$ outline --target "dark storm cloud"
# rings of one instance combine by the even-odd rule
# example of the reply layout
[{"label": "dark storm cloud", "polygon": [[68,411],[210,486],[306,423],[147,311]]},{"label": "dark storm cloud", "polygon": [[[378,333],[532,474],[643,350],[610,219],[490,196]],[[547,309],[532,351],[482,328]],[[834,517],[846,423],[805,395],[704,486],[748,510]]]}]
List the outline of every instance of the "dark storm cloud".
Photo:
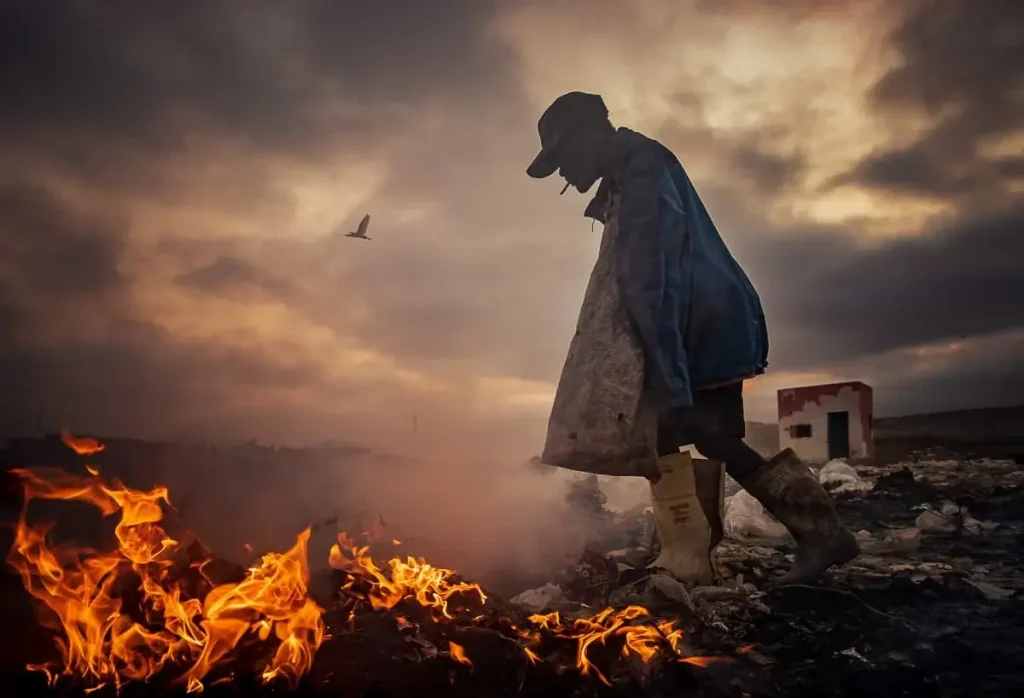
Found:
[{"label": "dark storm cloud", "polygon": [[392,116],[408,118],[410,106],[428,99],[456,101],[467,93],[499,88],[505,55],[482,33],[493,3],[453,0],[425,4],[405,1],[250,3],[227,0],[190,0],[163,6],[122,1],[99,3],[46,3],[0,0],[0,91],[4,96],[0,127],[10,144],[90,169],[107,170],[118,149],[139,150],[155,155],[185,148],[189,134],[205,131],[258,145],[261,151],[315,152],[331,134],[344,133],[350,145],[399,125]]},{"label": "dark storm cloud", "polygon": [[[286,4],[226,0],[181,1],[172,7],[137,3],[32,3],[0,0],[0,174],[24,175],[26,163],[76,179],[103,193],[136,193],[172,206],[200,185],[214,207],[237,221],[279,193],[266,187],[257,169],[223,174],[189,170],[203,164],[194,135],[228,143],[246,153],[291,155],[311,163],[342,142],[341,152],[359,155],[399,134],[428,107],[494,100],[508,87],[507,56],[483,31],[495,5],[487,0],[443,0],[435,3],[297,0]],[[5,187],[0,194],[0,370],[5,388],[0,420],[8,426],[41,404],[101,428],[147,433],[228,409],[236,396],[261,386],[288,390],[338,388],[304,360],[222,346],[215,340],[187,343],[140,318],[131,280],[122,275],[128,224],[71,210],[42,186]],[[289,299],[297,292],[293,282],[270,271],[242,244],[202,259],[204,250],[218,247],[170,228],[156,244],[163,260],[185,261],[178,286],[243,301],[260,296]],[[92,332],[65,330],[59,340],[44,340],[43,329],[59,327],[85,312],[99,323]],[[183,152],[200,162],[185,166],[185,175],[166,168]]]},{"label": "dark storm cloud", "polygon": [[[770,359],[773,370],[849,372],[849,376],[877,375],[894,391],[886,397],[888,411],[940,409],[965,404],[1006,403],[1020,386],[1020,362],[1006,342],[998,343],[991,336],[1024,327],[1024,273],[1018,263],[1024,255],[1024,209],[1011,186],[1022,177],[1021,155],[984,153],[994,139],[1021,133],[1024,114],[1024,5],[1014,2],[973,3],[938,1],[901,5],[888,40],[901,60],[876,83],[866,103],[883,121],[930,117],[935,122],[914,140],[875,153],[829,184],[863,185],[877,191],[935,198],[955,208],[944,220],[927,222],[921,231],[893,231],[902,237],[868,243],[851,235],[859,223],[851,220],[841,228],[814,227],[774,230],[765,225],[761,204],[784,197],[786,185],[773,190],[772,182],[798,183],[803,173],[799,156],[786,161],[758,157],[777,141],[773,133],[746,134],[728,147],[711,133],[701,135],[699,117],[665,128],[665,136],[681,156],[710,142],[719,154],[731,153],[728,178],[695,179],[730,244],[761,290],[768,316],[772,346]],[[920,359],[904,347],[956,341],[962,337],[980,338],[970,352],[956,353],[923,373],[909,371]],[[845,3],[776,3],[767,10],[798,14],[838,9]],[[717,13],[757,9],[733,1],[706,8]],[[743,192],[737,181],[760,185]],[[787,113],[791,124],[803,119]]]},{"label": "dark storm cloud", "polygon": [[[34,427],[36,416],[42,414],[46,428],[81,425],[109,434],[156,436],[186,424],[213,423],[223,412],[232,412],[239,401],[261,389],[293,390],[307,385],[329,385],[317,366],[303,359],[301,350],[286,354],[238,348],[213,342],[186,342],[143,319],[135,319],[131,299],[131,280],[120,273],[125,233],[117,222],[73,214],[43,187],[20,185],[0,189],[0,298],[0,383],[0,434],[17,434]],[[245,438],[244,423],[241,431],[223,436]]]},{"label": "dark storm cloud", "polygon": [[229,404],[238,386],[290,389],[324,380],[316,368],[300,358],[288,360],[210,343],[183,343],[150,323],[134,319],[131,312],[131,280],[120,271],[126,238],[124,222],[74,213],[47,188],[18,182],[0,187],[0,375],[0,433],[17,433],[40,409],[66,423],[86,423],[131,433],[147,433],[198,415],[197,406],[204,405],[208,415]]},{"label": "dark storm cloud", "polygon": [[747,15],[760,12],[800,19],[817,14],[846,10],[861,0],[697,0],[695,6],[701,13]]},{"label": "dark storm cloud", "polygon": [[745,140],[735,146],[732,152],[731,163],[739,176],[748,178],[755,186],[759,194],[767,197],[778,195],[795,182],[804,173],[806,165],[806,156],[800,152],[780,153],[767,150],[757,142]]},{"label": "dark storm cloud", "polygon": [[[338,233],[328,240],[314,242],[297,278],[330,279],[329,287],[292,298],[292,308],[343,334],[350,334],[405,365],[455,362],[466,379],[481,375],[555,380],[564,355],[563,336],[567,340],[592,261],[586,250],[601,234],[581,217],[587,198],[580,195],[573,209],[568,196],[559,199],[557,182],[530,180],[523,171],[538,146],[535,126],[538,110],[526,106],[516,90],[499,100],[451,112],[445,123],[427,124],[410,140],[367,206],[373,213],[370,243],[355,242]],[[400,222],[395,212],[422,205],[428,212],[424,218]],[[346,267],[339,275],[327,270],[337,263]],[[355,218],[341,230],[354,228]],[[552,221],[567,221],[563,229]],[[270,267],[274,260],[261,260]]]},{"label": "dark storm cloud", "polygon": [[[80,215],[70,210],[45,187],[25,182],[0,181],[0,380],[3,384],[4,402],[14,411],[20,410],[19,401],[32,392],[16,389],[46,379],[46,374],[27,371],[22,359],[41,335],[84,318],[106,318],[121,311],[130,289],[130,280],[121,272],[121,260],[126,244],[123,222],[110,218]],[[0,414],[0,421],[10,415]]]},{"label": "dark storm cloud", "polygon": [[[834,179],[831,184],[853,183],[880,190],[916,196],[952,200],[973,195],[1006,195],[1011,193],[1009,186],[1013,180],[1020,180],[1023,176],[1020,156],[985,157],[980,152],[980,139],[993,134],[976,129],[976,125],[956,117],[950,117],[921,138],[907,146],[871,155],[859,163],[849,172]],[[1018,108],[1018,127],[1024,117],[1024,108]]]},{"label": "dark storm cloud", "polygon": [[[997,339],[1004,335],[1024,335],[1024,304],[1020,301],[1024,280],[1020,259],[1024,258],[1024,206],[1008,204],[987,214],[964,213],[945,223],[929,225],[917,236],[869,241],[850,235],[846,228],[813,226],[780,230],[766,227],[760,207],[731,188],[696,184],[730,247],[762,295],[770,334],[770,372],[823,372],[846,378],[874,381],[880,414],[905,414],[963,407],[1019,403],[1021,377],[1020,342]],[[940,362],[925,362],[915,348],[967,340],[971,350],[951,353]]]},{"label": "dark storm cloud", "polygon": [[974,173],[968,176],[958,171],[951,171],[924,142],[919,141],[913,145],[903,149],[876,154],[859,163],[850,173],[834,180],[836,183],[859,182],[875,188],[911,194],[938,195],[954,195],[973,185]]},{"label": "dark storm cloud", "polygon": [[1024,207],[1018,206],[982,217],[963,219],[926,235],[901,239],[874,246],[864,246],[844,235],[827,236],[820,231],[776,241],[759,249],[751,267],[764,292],[773,343],[770,360],[775,368],[798,369],[822,367],[902,347],[954,340],[1024,327],[1024,305],[1021,301],[1024,276],[1019,260],[1024,259]]},{"label": "dark storm cloud", "polygon": [[[868,246],[857,246],[845,236],[796,236],[766,251],[762,261],[775,326],[773,362],[777,367],[848,366],[850,371],[877,375],[881,386],[880,409],[891,414],[1019,402],[1021,393],[1020,328],[1024,328],[1024,273],[1019,264],[1024,255],[1024,208],[1013,188],[1023,175],[1020,154],[985,152],[995,140],[1021,134],[1024,117],[1024,5],[1010,0],[971,3],[954,0],[915,3],[888,38],[901,59],[870,91],[868,104],[882,119],[932,118],[932,125],[912,141],[870,155],[829,185],[854,184],[881,191],[935,199],[957,209],[945,222],[926,225],[919,236]],[[925,359],[899,348],[970,340],[970,348],[936,360]]]},{"label": "dark storm cloud", "polygon": [[[0,433],[17,433],[29,427],[28,422],[41,411],[48,417],[48,427],[85,425],[105,434],[157,436],[196,422],[212,424],[224,413],[237,412],[248,396],[263,388],[294,389],[324,381],[316,366],[299,361],[286,361],[251,350],[243,350],[206,343],[185,343],[144,322],[122,321],[102,338],[70,338],[58,344],[0,344],[0,366],[5,386],[0,399]],[[245,409],[254,414],[258,409],[258,402]]]},{"label": "dark storm cloud", "polygon": [[753,127],[724,132],[709,124],[704,108],[705,95],[692,89],[681,88],[669,98],[674,108],[672,118],[657,125],[650,133],[671,148],[689,169],[694,157],[711,164],[707,173],[695,169],[689,174],[703,180],[708,175],[721,178],[726,186],[736,194],[738,183],[746,190],[747,198],[757,203],[782,197],[807,174],[808,156],[802,147],[792,145],[794,125],[819,118],[810,108],[802,107],[789,110]]},{"label": "dark storm cloud", "polygon": [[877,82],[869,95],[869,104],[879,112],[895,119],[906,113],[932,115],[935,125],[914,141],[883,152],[874,153],[832,184],[856,183],[870,187],[924,196],[945,197],[991,193],[1021,175],[1019,155],[987,158],[982,151],[983,140],[1020,133],[1024,119],[1024,4],[1013,0],[993,0],[986,2],[966,2],[962,0],[938,0],[914,3],[914,9],[889,37],[901,60]]},{"label": "dark storm cloud", "polygon": [[277,276],[249,261],[231,255],[222,255],[210,263],[178,275],[175,280],[181,286],[209,293],[226,295],[258,293],[283,300],[293,295],[296,287],[288,280]]},{"label": "dark storm cloud", "polygon": [[997,335],[987,336],[966,342],[948,355],[929,360],[899,352],[875,360],[863,370],[872,376],[876,383],[875,395],[876,413],[880,415],[897,415],[982,407],[1020,405],[1024,389],[1024,372],[1021,368],[1021,358],[1024,354],[1024,332],[1018,331]]},{"label": "dark storm cloud", "polygon": [[[125,203],[124,220],[71,207],[40,185],[20,184],[0,190],[0,373],[11,390],[0,391],[0,428],[44,408],[97,431],[150,434],[193,422],[262,420],[272,430],[279,421],[316,421],[330,433],[334,407],[355,395],[379,400],[386,415],[409,398],[349,377],[338,379],[303,351],[304,328],[315,326],[316,340],[378,352],[404,370],[456,366],[470,382],[482,376],[556,379],[598,236],[555,194],[556,184],[530,182],[521,171],[537,147],[534,109],[526,110],[507,55],[484,31],[497,3],[486,0],[257,3],[187,0],[169,5],[123,2],[62,4],[0,0],[0,178],[29,165],[89,184],[105,211]],[[992,207],[988,219],[963,212],[939,235],[859,247],[848,231],[766,231],[764,206],[801,186],[809,164],[793,129],[816,115],[808,104],[779,115],[773,131],[717,132],[702,119],[700,93],[675,115],[684,124],[670,144],[686,162],[709,163],[710,184],[697,184],[763,294],[771,328],[773,369],[806,370],[862,362],[909,345],[1019,327],[1024,321],[1018,308],[1021,208]],[[988,111],[1016,107],[1008,99],[1020,37],[977,39],[976,23],[986,7],[961,9],[939,2],[936,18],[917,11],[892,37],[905,61],[877,85],[870,104],[883,115],[932,110],[943,117],[920,141],[877,155],[846,177],[887,189],[955,195],[982,190],[995,194],[1022,170],[1020,157],[985,163],[977,153],[978,139],[1011,131],[1011,121]],[[275,248],[269,238],[299,222],[285,159],[314,174],[320,158],[357,157],[400,142],[403,147],[372,196],[374,243],[311,240],[309,230]],[[189,325],[199,301],[223,295],[264,333],[250,338],[231,321],[199,343],[173,336],[158,325]],[[915,377],[917,387],[950,386],[968,374],[993,389],[1001,383],[951,359],[941,370]],[[797,17],[847,3],[767,3]],[[226,168],[208,146],[252,156],[252,168]],[[758,14],[767,4],[737,1],[713,5],[721,11]],[[269,299],[287,304],[265,317],[241,304]],[[332,213],[306,212],[311,228],[333,229]],[[310,209],[329,208],[324,199],[319,180],[310,186]],[[41,331],[74,321],[82,327],[53,338]],[[193,198],[215,214],[189,216]]]},{"label": "dark storm cloud", "polygon": [[124,290],[126,281],[119,269],[120,256],[125,245],[119,222],[76,215],[62,206],[46,188],[25,182],[0,182],[0,295],[9,303],[21,298],[52,301]]}]

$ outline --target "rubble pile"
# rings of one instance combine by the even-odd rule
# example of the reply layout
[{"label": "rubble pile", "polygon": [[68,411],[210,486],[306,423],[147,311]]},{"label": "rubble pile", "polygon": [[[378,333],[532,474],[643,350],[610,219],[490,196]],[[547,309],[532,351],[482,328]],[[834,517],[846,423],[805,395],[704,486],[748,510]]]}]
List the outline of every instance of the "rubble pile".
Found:
[{"label": "rubble pile", "polygon": [[[264,554],[245,569],[211,557],[199,543],[182,544],[163,528],[163,509],[170,504],[167,489],[133,490],[86,467],[84,475],[42,468],[11,471],[24,487],[24,505],[6,561],[18,576],[5,578],[4,601],[11,605],[4,653],[5,695],[34,695],[46,691],[130,695],[134,692],[255,694],[293,692],[341,696],[410,695],[432,690],[445,695],[633,695],[639,692],[696,689],[695,670],[732,659],[694,655],[677,618],[656,615],[638,605],[592,607],[584,603],[539,613],[491,598],[480,586],[410,555],[377,562],[368,547],[340,533],[330,553],[331,581],[323,598],[314,599],[307,557],[308,529],[300,533],[290,551]],[[27,514],[36,500],[87,504],[115,521],[113,546],[88,546],[51,538],[49,523],[35,521]],[[15,600],[36,602],[27,612],[10,604]],[[586,595],[589,583],[573,590]]]},{"label": "rubble pile", "polygon": [[97,473],[17,472],[29,498],[79,500],[120,518],[113,553],[96,546],[75,551],[50,540],[46,528],[19,522],[0,591],[6,628],[0,646],[5,695],[138,695],[142,694],[396,696],[752,696],[1007,696],[1024,694],[1024,596],[1024,471],[1014,462],[921,461],[880,467],[833,462],[820,469],[819,478],[832,491],[844,519],[860,538],[864,555],[812,585],[771,586],[790,564],[794,541],[743,492],[733,490],[726,506],[726,538],[715,551],[719,578],[715,586],[687,586],[649,566],[659,553],[649,507],[609,513],[597,482],[588,480],[572,491],[568,505],[588,512],[596,533],[578,559],[546,584],[501,598],[455,573],[409,555],[377,560],[370,545],[341,534],[331,551],[329,571],[311,571],[305,558],[305,532],[291,550],[252,559],[247,569],[215,558],[197,542],[179,543],[160,526],[165,491],[139,492],[104,482]]},{"label": "rubble pile", "polygon": [[[714,655],[738,644],[752,649],[723,671],[700,674],[705,695],[808,696],[910,695],[921,696],[1024,696],[1024,657],[1019,652],[1024,632],[1024,468],[1012,461],[920,461],[878,467],[831,462],[817,472],[824,486],[831,490],[843,518],[856,533],[864,553],[851,564],[833,571],[815,585],[770,586],[791,563],[794,541],[754,499],[730,486],[725,506],[726,538],[715,551],[722,578],[718,586],[687,588],[668,577],[642,568],[656,557],[657,550],[603,550],[619,567],[618,581],[605,583],[611,604],[634,603],[689,618],[691,643],[703,654]],[[649,514],[637,513],[619,526],[640,530]],[[547,586],[545,593],[554,605],[566,596],[564,587]]]}]

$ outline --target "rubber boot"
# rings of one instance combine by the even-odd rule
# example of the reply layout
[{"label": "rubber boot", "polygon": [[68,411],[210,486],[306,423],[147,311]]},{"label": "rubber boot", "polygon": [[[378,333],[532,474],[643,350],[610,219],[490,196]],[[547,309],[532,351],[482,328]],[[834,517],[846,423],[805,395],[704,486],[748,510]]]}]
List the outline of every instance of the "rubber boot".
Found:
[{"label": "rubber boot", "polygon": [[696,494],[706,521],[708,522],[710,535],[708,555],[712,573],[712,580],[716,585],[722,581],[723,577],[713,552],[724,538],[724,529],[725,469],[721,461],[705,459],[694,459],[693,463]]},{"label": "rubber boot", "polygon": [[843,524],[831,499],[807,465],[802,462],[792,449],[785,449],[767,462],[765,466],[738,482],[787,528],[797,542],[795,561],[790,571],[775,583],[782,585],[808,582],[818,577],[830,567],[850,561],[860,553],[856,538]]},{"label": "rubber boot", "polygon": [[704,585],[712,583],[715,577],[710,558],[711,531],[698,498],[693,464],[689,453],[676,453],[659,458],[660,479],[651,485],[652,506],[661,547],[659,557],[649,567],[664,570],[679,581]]},{"label": "rubber boot", "polygon": [[705,459],[693,459],[696,493],[704,515],[710,527],[710,547],[712,551],[717,547],[724,537],[723,523],[724,517],[724,495],[725,475],[724,464],[720,461]]}]

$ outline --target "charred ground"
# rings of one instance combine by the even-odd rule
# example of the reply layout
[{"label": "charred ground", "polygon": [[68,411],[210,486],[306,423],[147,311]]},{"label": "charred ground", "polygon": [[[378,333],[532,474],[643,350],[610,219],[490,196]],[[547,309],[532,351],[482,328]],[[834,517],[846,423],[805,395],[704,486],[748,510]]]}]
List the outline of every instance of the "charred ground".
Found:
[{"label": "charred ground", "polygon": [[[974,461],[921,452],[894,466],[858,466],[859,473],[873,485],[868,492],[837,496],[842,516],[863,538],[866,553],[853,564],[812,586],[768,589],[765,582],[786,568],[788,542],[728,539],[718,552],[725,579],[722,588],[673,591],[626,567],[603,577],[589,567],[587,600],[594,606],[642,604],[656,617],[673,617],[685,631],[687,654],[730,659],[701,668],[673,660],[670,652],[647,664],[619,659],[615,644],[595,650],[612,686],[572,669],[574,643],[554,638],[544,647],[545,661],[532,664],[509,638],[508,623],[522,622],[528,613],[492,596],[470,623],[436,623],[413,602],[387,612],[361,612],[353,625],[337,573],[320,573],[318,587],[330,636],[319,650],[312,670],[292,695],[385,696],[438,695],[463,696],[602,695],[697,696],[1012,696],[1024,691],[1024,606],[1020,592],[1024,587],[1024,470],[1012,461]],[[0,653],[6,695],[43,695],[46,681],[23,666],[54,656],[53,635],[39,624],[34,606],[18,578],[6,570],[0,580],[5,627]],[[239,658],[206,687],[206,696],[288,695],[282,684],[263,685],[253,667],[263,660],[257,643],[242,648]],[[4,469],[29,465],[75,465],[54,439],[20,443],[3,454]],[[978,529],[960,519],[922,532],[916,542],[893,541],[887,532],[913,528],[925,505],[939,510],[943,502],[952,502],[985,526]],[[66,523],[53,534],[93,541],[107,535],[104,522],[81,512],[67,528],[67,510],[52,517]],[[125,686],[122,696],[181,692],[159,677],[147,684]],[[20,495],[17,483],[9,476],[4,480],[4,520],[16,514]],[[568,599],[560,609],[565,618],[584,612],[579,599]],[[451,656],[452,642],[465,649],[471,667]],[[54,694],[81,694],[81,689],[62,682]],[[144,487],[146,477],[136,471],[133,484]],[[414,629],[395,619],[400,616],[413,623]],[[565,574],[579,576],[581,565]]]}]

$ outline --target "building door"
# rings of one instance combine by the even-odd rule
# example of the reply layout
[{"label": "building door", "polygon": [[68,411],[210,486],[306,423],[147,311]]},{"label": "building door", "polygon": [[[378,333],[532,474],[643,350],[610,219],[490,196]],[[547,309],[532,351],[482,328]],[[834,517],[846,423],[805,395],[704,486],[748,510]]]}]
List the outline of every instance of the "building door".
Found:
[{"label": "building door", "polygon": [[850,454],[849,423],[849,414],[846,410],[839,412],[828,412],[827,428],[828,454],[829,459],[848,458]]}]

